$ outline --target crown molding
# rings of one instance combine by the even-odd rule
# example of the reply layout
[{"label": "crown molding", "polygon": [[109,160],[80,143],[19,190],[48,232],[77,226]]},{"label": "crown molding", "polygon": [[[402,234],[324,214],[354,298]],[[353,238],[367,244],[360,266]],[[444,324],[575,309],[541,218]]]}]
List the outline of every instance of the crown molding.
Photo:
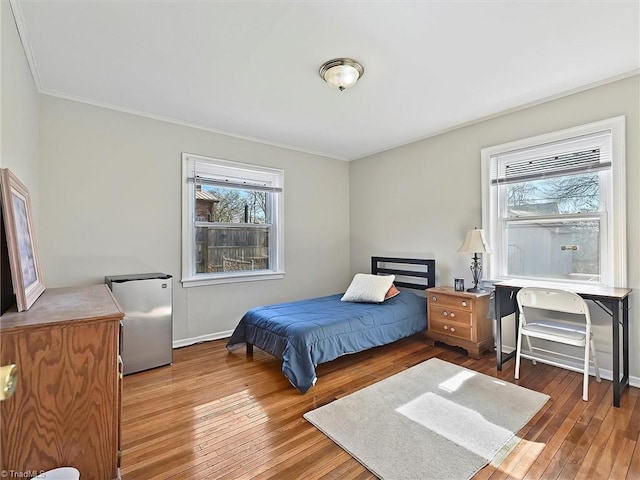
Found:
[{"label": "crown molding", "polygon": [[29,41],[23,13],[19,0],[9,0],[14,20],[25,55],[36,88],[39,93],[42,93],[42,84],[30,41]]}]

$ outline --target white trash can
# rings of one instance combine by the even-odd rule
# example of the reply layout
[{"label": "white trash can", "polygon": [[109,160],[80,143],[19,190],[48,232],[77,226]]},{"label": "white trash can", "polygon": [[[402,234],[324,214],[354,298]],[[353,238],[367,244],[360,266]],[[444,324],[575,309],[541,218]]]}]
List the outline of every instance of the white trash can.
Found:
[{"label": "white trash can", "polygon": [[45,472],[37,477],[48,480],[79,480],[80,476],[80,472],[76,469],[72,467],[61,467]]}]

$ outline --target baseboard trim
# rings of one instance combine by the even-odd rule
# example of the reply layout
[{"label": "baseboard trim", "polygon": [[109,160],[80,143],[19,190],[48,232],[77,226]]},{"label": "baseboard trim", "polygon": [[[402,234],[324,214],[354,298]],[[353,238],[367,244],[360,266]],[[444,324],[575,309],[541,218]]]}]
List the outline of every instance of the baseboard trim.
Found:
[{"label": "baseboard trim", "polygon": [[199,343],[231,337],[233,330],[229,330],[227,331],[219,332],[205,335],[178,340],[173,341],[173,348],[179,348]]}]

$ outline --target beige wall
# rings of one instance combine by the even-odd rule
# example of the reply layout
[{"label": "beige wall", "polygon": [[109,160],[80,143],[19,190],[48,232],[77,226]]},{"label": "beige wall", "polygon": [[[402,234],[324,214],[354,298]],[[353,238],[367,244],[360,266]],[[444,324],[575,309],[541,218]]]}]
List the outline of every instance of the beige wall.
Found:
[{"label": "beige wall", "polygon": [[[174,276],[174,341],[220,335],[234,328],[246,310],[257,305],[334,293],[346,289],[349,279],[348,163],[319,157],[49,96],[41,98],[40,151],[41,198],[40,241],[45,280],[48,287],[100,283],[105,275],[161,271]],[[285,169],[285,279],[277,280],[181,288],[181,152]]]},{"label": "beige wall", "polygon": [[33,211],[37,227],[39,199],[39,174],[38,141],[39,109],[39,95],[35,87],[20,40],[8,0],[1,0],[1,7],[1,87],[1,144],[0,167],[9,168],[28,188],[31,196]]},{"label": "beige wall", "polygon": [[[640,311],[640,220],[640,76],[632,77],[462,128],[396,149],[350,163],[351,259],[352,272],[367,270],[370,255],[406,255],[435,258],[437,262],[437,285],[452,285],[453,277],[464,277],[467,284],[471,282],[469,268],[470,256],[457,253],[467,230],[481,224],[480,150],[483,148],[620,115],[626,115],[628,286],[639,290],[631,296],[632,312]],[[611,325],[601,318],[596,341],[605,368],[611,368],[610,341]],[[631,374],[640,378],[640,349],[631,348]],[[631,324],[631,345],[640,345],[640,323],[634,320]]]}]

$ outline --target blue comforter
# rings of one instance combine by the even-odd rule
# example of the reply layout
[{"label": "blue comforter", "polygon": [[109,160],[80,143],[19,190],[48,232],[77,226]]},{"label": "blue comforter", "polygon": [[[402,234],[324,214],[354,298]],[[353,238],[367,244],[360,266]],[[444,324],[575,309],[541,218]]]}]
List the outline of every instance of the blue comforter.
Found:
[{"label": "blue comforter", "polygon": [[315,366],[349,353],[353,353],[393,342],[426,329],[426,299],[410,292],[403,291],[398,295],[380,304],[341,302],[342,293],[313,299],[253,308],[244,315],[227,344],[227,350],[232,351],[249,343],[283,360],[282,371],[289,380],[301,393],[305,393],[315,384],[316,378]]}]

